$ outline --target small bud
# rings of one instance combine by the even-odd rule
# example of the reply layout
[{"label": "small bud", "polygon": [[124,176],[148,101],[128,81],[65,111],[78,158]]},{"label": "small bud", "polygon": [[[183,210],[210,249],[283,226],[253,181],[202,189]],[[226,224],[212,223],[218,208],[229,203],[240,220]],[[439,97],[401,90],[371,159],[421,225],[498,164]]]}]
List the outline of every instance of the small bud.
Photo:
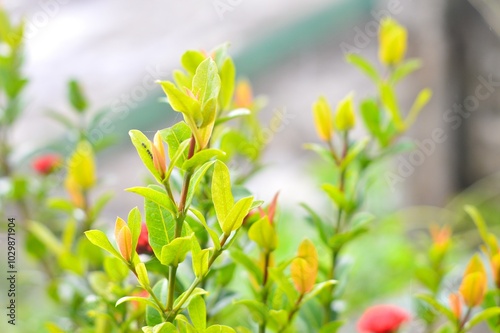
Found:
[{"label": "small bud", "polygon": [[148,231],[147,227],[145,223],[142,223],[141,227],[141,231],[139,236],[138,241],[136,248],[137,253],[140,254],[149,254],[149,255],[153,254],[153,251],[149,242]]},{"label": "small bud", "polygon": [[241,80],[236,84],[234,103],[236,108],[249,108],[252,106],[253,102],[253,95],[252,88],[248,80]]},{"label": "small bud", "polygon": [[450,307],[455,317],[456,318],[460,321],[462,308],[461,298],[460,294],[456,293],[458,294],[451,294],[449,295],[449,299]]},{"label": "small bud", "polygon": [[469,262],[465,271],[463,277],[465,277],[470,274],[478,272],[486,276],[486,271],[484,266],[478,254],[475,254]]},{"label": "small bud", "polygon": [[462,281],[459,291],[464,300],[465,304],[469,307],[473,307],[478,306],[482,303],[486,293],[487,289],[487,282],[486,275],[480,272],[475,272],[465,276]]},{"label": "small bud", "polygon": [[40,174],[45,176],[52,173],[62,166],[62,158],[58,155],[50,154],[40,156],[34,160],[32,165],[34,170]]},{"label": "small bud", "polygon": [[391,18],[384,18],[381,22],[379,33],[379,58],[382,63],[389,66],[395,65],[402,61],[405,55],[407,46],[407,30],[395,20]]},{"label": "small bud", "polygon": [[162,181],[165,176],[166,172],[166,159],[163,141],[159,132],[157,132],[154,137],[153,143],[152,144],[152,148],[153,162],[156,169],[159,172],[162,179]]},{"label": "small bud", "polygon": [[132,257],[132,238],[130,229],[124,220],[118,217],[115,224],[115,233],[114,231],[116,241],[120,252],[125,261],[130,262]]},{"label": "small bud", "polygon": [[438,246],[440,248],[447,248],[450,242],[451,234],[451,229],[450,227],[446,225],[440,228],[440,227],[434,224],[430,226],[430,232],[434,245]]},{"label": "small bud", "polygon": [[318,135],[320,139],[327,142],[331,140],[333,133],[333,129],[332,110],[325,97],[321,96],[313,105],[313,113],[315,125]]},{"label": "small bud", "polygon": [[354,107],[353,97],[355,96],[351,93],[338,103],[335,119],[335,127],[340,131],[347,131],[351,129],[355,126],[355,120],[356,122]]}]

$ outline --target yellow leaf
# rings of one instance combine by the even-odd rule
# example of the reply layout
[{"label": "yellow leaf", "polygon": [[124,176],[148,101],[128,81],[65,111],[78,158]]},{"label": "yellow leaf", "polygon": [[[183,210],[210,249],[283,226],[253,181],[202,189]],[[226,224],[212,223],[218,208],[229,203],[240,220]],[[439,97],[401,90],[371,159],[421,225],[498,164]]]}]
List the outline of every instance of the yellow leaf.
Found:
[{"label": "yellow leaf", "polygon": [[297,257],[292,261],[291,268],[291,276],[296,288],[301,294],[305,294],[313,289],[316,279],[318,271],[318,255],[313,243],[309,240],[305,240],[300,244]]},{"label": "yellow leaf", "polygon": [[68,177],[72,178],[77,185],[84,191],[93,187],[96,181],[95,168],[94,156],[93,149],[90,143],[86,141],[80,141],[77,146],[75,151],[69,159],[68,164]]},{"label": "yellow leaf", "polygon": [[470,274],[478,272],[486,276],[486,271],[484,266],[478,254],[475,254],[469,262],[463,276],[465,277]]},{"label": "yellow leaf", "polygon": [[342,131],[346,131],[351,129],[355,126],[356,118],[355,119],[354,103],[353,98],[355,94],[351,93],[338,103],[335,119],[335,126],[338,130]]},{"label": "yellow leaf", "polygon": [[465,303],[468,307],[472,307],[479,306],[482,302],[484,298],[485,294],[487,290],[487,282],[486,275],[480,272],[475,272],[465,276],[462,281],[459,291],[463,298]]},{"label": "yellow leaf", "polygon": [[332,110],[325,97],[321,96],[313,105],[313,113],[315,125],[318,135],[322,141],[330,141],[333,133],[333,129]]},{"label": "yellow leaf", "polygon": [[390,66],[398,64],[405,56],[407,45],[407,30],[395,20],[391,18],[384,18],[381,22],[379,33],[379,58],[382,63]]},{"label": "yellow leaf", "polygon": [[72,176],[68,174],[66,178],[64,183],[66,190],[68,193],[70,197],[72,202],[75,206],[79,208],[83,208],[85,204],[85,199],[83,195],[81,187],[80,187],[76,181]]},{"label": "yellow leaf", "polygon": [[115,229],[114,231],[115,239],[118,240],[119,234],[123,227],[124,227],[127,225],[125,221],[122,218],[118,217],[117,218],[115,222]]}]

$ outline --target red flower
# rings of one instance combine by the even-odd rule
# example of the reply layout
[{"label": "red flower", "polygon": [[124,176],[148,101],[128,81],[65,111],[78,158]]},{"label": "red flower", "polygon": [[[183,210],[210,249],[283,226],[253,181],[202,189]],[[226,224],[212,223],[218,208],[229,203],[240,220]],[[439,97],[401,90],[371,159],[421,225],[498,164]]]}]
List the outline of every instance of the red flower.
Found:
[{"label": "red flower", "polygon": [[140,254],[147,254],[152,255],[153,251],[149,243],[148,236],[148,232],[147,227],[145,223],[142,223],[141,230],[141,232],[139,236],[138,241],[136,248],[137,253]]},{"label": "red flower", "polygon": [[44,155],[40,156],[34,160],[32,165],[34,170],[38,172],[39,174],[43,175],[47,175],[51,173],[61,166],[62,164],[62,159],[59,155],[51,154],[46,154],[48,155]]},{"label": "red flower", "polygon": [[358,322],[357,326],[359,333],[395,333],[403,323],[408,321],[410,318],[409,314],[401,308],[391,305],[378,305],[369,308],[365,311]]}]

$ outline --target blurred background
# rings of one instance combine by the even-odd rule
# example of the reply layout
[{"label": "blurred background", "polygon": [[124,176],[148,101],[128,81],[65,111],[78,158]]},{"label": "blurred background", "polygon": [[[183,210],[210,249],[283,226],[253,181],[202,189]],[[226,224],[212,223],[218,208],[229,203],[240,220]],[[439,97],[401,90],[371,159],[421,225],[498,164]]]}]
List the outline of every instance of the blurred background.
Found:
[{"label": "blurred background", "polygon": [[301,144],[316,140],[310,108],[317,95],[323,93],[334,104],[353,89],[359,98],[375,93],[373,87],[363,75],[343,60],[345,52],[359,52],[376,62],[376,29],[381,16],[391,15],[409,28],[409,56],[423,59],[424,67],[404,83],[400,93],[402,106],[409,107],[417,91],[428,86],[435,92],[432,101],[422,114],[411,136],[425,144],[437,129],[443,129],[446,139],[428,151],[423,143],[424,161],[404,166],[410,157],[395,161],[394,172],[400,168],[403,181],[385,182],[391,196],[400,205],[444,205],[455,193],[496,172],[500,168],[498,118],[498,38],[488,20],[495,22],[494,1],[477,0],[473,3],[480,11],[467,1],[411,1],[407,0],[375,1],[368,0],[344,1],[318,0],[303,2],[276,1],[214,0],[160,1],[86,0],[5,0],[5,5],[15,17],[23,17],[27,20],[26,73],[30,81],[25,112],[13,135],[23,158],[44,143],[49,144],[63,138],[63,128],[45,115],[49,109],[70,113],[66,95],[66,82],[73,77],[83,84],[94,110],[109,109],[114,121],[94,137],[112,135],[121,144],[106,150],[99,160],[102,175],[110,175],[104,181],[120,193],[108,208],[115,216],[120,208],[138,204],[134,195],[122,193],[121,189],[139,183],[142,170],[126,134],[130,127],[153,132],[180,117],[157,100],[163,94],[153,80],[170,78],[173,70],[179,67],[178,59],[185,49],[209,49],[223,42],[230,41],[239,76],[251,79],[256,95],[264,94],[269,102],[262,116],[268,121],[278,112],[284,113],[285,122],[278,132],[260,138],[270,142],[265,161],[269,166],[253,180],[253,190],[267,199],[280,188],[286,200],[297,201],[316,195],[314,188],[304,175],[304,160],[311,157]]},{"label": "blurred background", "polygon": [[[343,60],[346,52],[361,53],[374,63],[377,59],[377,28],[381,18],[390,14],[409,29],[409,57],[421,58],[424,66],[400,86],[401,105],[409,109],[418,90],[428,86],[435,94],[408,136],[417,140],[416,148],[422,158],[409,153],[391,162],[379,179],[379,204],[392,209],[417,206],[443,207],[463,192],[481,190],[481,195],[474,198],[479,202],[497,203],[500,186],[500,113],[500,56],[498,39],[500,4],[492,0],[415,1],[411,0],[312,0],[308,1],[220,0],[153,0],[147,1],[101,0],[4,0],[3,4],[16,19],[26,19],[26,75],[30,81],[26,95],[26,108],[12,135],[17,148],[15,159],[29,163],[30,157],[37,154],[41,145],[68,155],[73,147],[63,128],[47,116],[47,111],[56,110],[72,116],[67,99],[66,83],[71,78],[81,82],[95,112],[106,109],[112,120],[98,125],[90,138],[104,143],[112,136],[116,144],[102,151],[98,159],[103,190],[115,190],[116,194],[104,213],[111,222],[116,215],[125,215],[132,206],[142,206],[142,198],[122,190],[141,183],[146,173],[127,135],[131,128],[141,129],[152,137],[154,132],[180,120],[180,116],[158,100],[164,95],[154,80],[171,78],[172,71],[180,67],[178,59],[186,49],[209,49],[224,42],[230,42],[239,77],[249,78],[256,95],[265,95],[268,102],[261,116],[269,129],[274,118],[281,117],[282,123],[278,130],[264,133],[257,140],[263,140],[269,144],[264,160],[267,167],[250,181],[250,189],[261,199],[268,200],[280,189],[283,205],[291,207],[304,200],[312,204],[325,200],[311,174],[312,153],[303,149],[304,143],[317,141],[310,107],[319,94],[325,94],[333,105],[354,89],[358,100],[375,93],[375,89],[366,77]],[[436,210],[430,208],[419,212],[435,218]],[[396,182],[390,180],[389,174],[400,176]]]}]

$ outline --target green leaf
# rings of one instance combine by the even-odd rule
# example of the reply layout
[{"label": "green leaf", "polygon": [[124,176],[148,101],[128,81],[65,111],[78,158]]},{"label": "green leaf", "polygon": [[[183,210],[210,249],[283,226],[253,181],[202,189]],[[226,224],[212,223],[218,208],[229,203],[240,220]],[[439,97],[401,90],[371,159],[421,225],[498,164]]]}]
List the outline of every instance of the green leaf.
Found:
[{"label": "green leaf", "polygon": [[322,241],[326,244],[328,243],[328,240],[331,236],[331,232],[321,218],[311,207],[304,203],[299,204],[309,213],[310,217],[308,220],[310,220],[315,227],[319,234]]},{"label": "green leaf", "polygon": [[[173,73],[173,78],[177,87],[181,88],[186,88],[191,89],[192,82],[191,77],[192,76],[187,75],[181,70],[174,70]],[[165,101],[168,102],[168,99],[165,98]]]},{"label": "green leaf", "polygon": [[343,321],[333,321],[321,327],[319,333],[335,333],[346,323]]},{"label": "green leaf", "polygon": [[187,148],[190,144],[191,139],[186,140],[180,144],[179,148],[176,153],[172,158],[168,167],[165,177],[164,183],[168,181],[174,169],[177,165],[179,160],[183,160],[185,164],[186,161],[187,163],[186,157],[187,159]]},{"label": "green leaf", "polygon": [[361,115],[364,123],[367,129],[375,138],[380,139],[381,129],[381,113],[376,101],[372,98],[363,100],[360,106]]},{"label": "green leaf", "polygon": [[[195,50],[188,50],[182,55],[181,59],[181,63],[184,68],[189,74],[194,75],[199,65],[204,61],[206,57],[201,51]],[[192,86],[188,86],[189,89]]]},{"label": "green leaf", "polygon": [[276,249],[278,241],[277,234],[275,228],[271,224],[267,216],[266,216],[253,223],[248,232],[248,237],[262,248],[268,251],[272,251]]},{"label": "green leaf", "polygon": [[[161,138],[168,144],[168,153],[170,161],[172,161],[177,153],[182,143],[191,138],[192,133],[188,125],[184,122],[179,122],[171,127],[160,131]],[[181,167],[187,157],[188,152],[184,151],[180,158],[176,161],[175,166]]]},{"label": "green leaf", "polygon": [[47,207],[51,209],[58,210],[69,213],[71,214],[75,208],[75,207],[72,202],[64,198],[60,198],[54,197],[55,198],[51,198],[47,199]]},{"label": "green leaf", "polygon": [[229,252],[232,259],[237,263],[245,268],[255,279],[258,284],[261,285],[263,280],[263,274],[262,269],[258,266],[256,262],[241,250],[234,247],[229,250]]},{"label": "green leaf", "polygon": [[500,307],[492,307],[494,308],[489,308],[482,311],[476,314],[468,321],[464,327],[466,332],[468,331],[478,324],[489,319],[493,317],[498,317],[500,314]]},{"label": "green leaf", "polygon": [[[189,296],[184,303],[182,307],[183,309],[187,307],[188,307],[193,298],[199,296],[208,294],[209,293],[205,290],[201,288],[195,288],[189,295]],[[180,300],[183,299],[183,298],[188,291],[184,291],[175,301],[174,303],[174,307],[175,309],[178,305]]]},{"label": "green leaf", "polygon": [[75,109],[77,111],[80,113],[84,112],[87,107],[87,102],[84,96],[81,88],[79,84],[76,80],[71,80],[68,84],[68,96],[71,104]]},{"label": "green leaf", "polygon": [[253,200],[252,196],[246,197],[239,200],[231,209],[223,221],[219,221],[221,228],[225,235],[229,235],[231,232],[236,230],[240,228],[242,224],[244,219],[248,213],[252,204]]},{"label": "green leaf", "polygon": [[209,261],[210,251],[207,249],[203,249],[197,253],[193,254],[192,264],[194,273],[196,277],[200,278],[204,277],[207,272],[208,272],[209,266]]},{"label": "green leaf", "polygon": [[396,128],[399,132],[403,131],[406,129],[404,121],[402,120],[396,96],[392,86],[386,83],[380,84],[380,97],[383,104],[386,108],[391,116],[394,124]]},{"label": "green leaf", "polygon": [[209,227],[202,213],[196,209],[192,207],[190,209],[196,217],[206,230],[214,244],[215,249],[218,250],[221,248],[219,237],[215,231]]},{"label": "green leaf", "polygon": [[148,298],[141,297],[137,296],[128,296],[120,298],[116,303],[115,306],[118,306],[123,303],[128,302],[134,301],[135,302],[139,302],[155,308],[156,310],[161,311],[161,310],[158,306],[152,299]]},{"label": "green leaf", "polygon": [[409,59],[395,68],[391,75],[390,81],[394,84],[395,84],[407,76],[420,68],[422,64],[421,60],[417,59]]},{"label": "green leaf", "polygon": [[230,211],[234,205],[234,199],[231,190],[231,184],[229,170],[223,162],[217,161],[215,164],[213,176],[212,181],[212,187],[211,189],[214,206],[219,223],[222,223],[226,218]]},{"label": "green leaf", "polygon": [[269,323],[271,327],[271,329],[275,328],[274,330],[279,332],[281,328],[282,328],[288,325],[288,315],[289,315],[287,311],[282,309],[278,310],[274,310],[272,308],[269,312]]},{"label": "green leaf", "polygon": [[335,162],[335,161],[330,151],[323,146],[318,144],[314,144],[310,143],[312,144],[304,144],[303,147],[305,149],[310,150],[316,153],[326,161],[330,163],[331,162]]},{"label": "green leaf", "polygon": [[132,241],[132,249],[135,251],[141,231],[142,218],[139,209],[135,206],[129,213],[127,223],[131,231]]},{"label": "green leaf", "polygon": [[220,149],[208,148],[210,149],[205,149],[198,152],[188,160],[183,163],[182,168],[187,171],[192,171],[199,166],[203,165],[203,164],[212,159],[215,158],[219,159],[224,157],[225,153]]},{"label": "green leaf", "polygon": [[173,240],[168,244],[163,246],[161,253],[160,261],[163,265],[172,266],[176,266],[185,260],[186,256],[191,249],[192,235],[185,237],[178,237]]},{"label": "green leaf", "polygon": [[161,177],[158,171],[155,167],[153,162],[152,151],[152,143],[141,131],[137,130],[130,130],[129,135],[133,144],[137,151],[139,156],[143,163],[159,183],[163,182],[162,181]]},{"label": "green leaf", "polygon": [[262,324],[263,322],[267,321],[268,315],[268,313],[267,306],[261,302],[256,300],[240,300],[242,301],[237,301],[233,303],[236,305],[242,305],[246,307],[249,311],[252,316],[253,320],[258,324]]},{"label": "green leaf", "polygon": [[[157,307],[147,306],[146,311],[146,321],[148,326],[154,326],[162,323],[163,319],[161,314]],[[159,300],[166,300],[168,292],[168,283],[167,279],[162,279],[156,283],[153,288],[153,292]],[[165,304],[162,304],[162,307],[165,308]]]},{"label": "green leaf", "polygon": [[380,78],[376,70],[366,59],[359,55],[352,53],[348,54],[346,57],[347,62],[355,66],[359,69],[364,73],[376,83],[378,84],[380,80]]},{"label": "green leaf", "polygon": [[234,119],[246,116],[251,114],[251,110],[244,108],[239,108],[231,111],[222,117],[218,118],[215,123],[216,126],[224,123],[233,119]]},{"label": "green leaf", "polygon": [[175,222],[175,218],[172,213],[155,202],[145,199],[145,209],[146,221],[149,237],[149,242],[157,258],[160,258],[163,246],[169,243],[174,238]]},{"label": "green leaf", "polygon": [[121,260],[123,260],[122,256],[120,255],[112,245],[106,235],[102,231],[98,230],[88,230],[90,231],[85,231],[85,234],[91,243],[97,246],[111,254],[117,258]]},{"label": "green leaf", "polygon": [[143,332],[146,333],[178,333],[178,332],[177,328],[173,324],[169,322],[165,322],[154,326],[155,327],[151,327],[147,326],[142,328]]},{"label": "green leaf", "polygon": [[341,209],[346,209],[349,205],[349,203],[345,196],[344,192],[339,189],[338,187],[331,184],[324,184],[323,183],[322,188],[334,202],[340,210]]},{"label": "green leaf", "polygon": [[369,142],[369,138],[363,138],[357,142],[356,143],[353,147],[349,149],[347,155],[342,161],[340,165],[341,170],[345,170],[350,164],[350,163],[354,161],[357,156],[364,150]]},{"label": "green leaf", "polygon": [[202,120],[201,113],[201,106],[199,102],[178,89],[172,82],[166,81],[158,81],[167,96],[169,104],[170,104],[173,110],[180,112],[189,116],[197,123]]},{"label": "green leaf", "polygon": [[338,282],[334,280],[329,280],[324,282],[316,284],[312,290],[304,297],[303,302],[304,303],[309,301],[316,297],[319,294],[325,289],[330,287],[336,284]]},{"label": "green leaf", "polygon": [[161,187],[154,185],[150,185],[147,187],[134,187],[126,189],[126,191],[138,194],[149,200],[154,202],[162,207],[166,209],[173,214],[177,214],[177,208],[168,195],[162,191]]},{"label": "green leaf", "polygon": [[453,322],[457,321],[456,320],[455,316],[452,311],[440,303],[431,296],[429,295],[421,294],[417,294],[416,297],[426,302],[430,305],[438,312],[446,316],[449,321]]},{"label": "green leaf", "polygon": [[432,93],[430,89],[424,89],[420,91],[413,104],[405,121],[406,126],[407,128],[411,126],[415,121],[423,107],[425,107],[429,101],[432,96]]},{"label": "green leaf", "polygon": [[233,96],[235,84],[235,80],[236,72],[234,63],[231,58],[227,57],[223,63],[220,69],[220,76],[221,84],[220,93],[219,93],[221,109],[225,110],[229,108],[231,104]]},{"label": "green leaf", "polygon": [[104,269],[106,273],[112,281],[117,282],[121,282],[128,276],[129,272],[129,268],[125,265],[123,261],[111,256],[106,256],[103,263]]},{"label": "green leaf", "polygon": [[232,328],[227,326],[219,325],[212,325],[204,332],[207,333],[236,333],[236,331]]},{"label": "green leaf", "polygon": [[208,162],[207,162],[198,169],[193,175],[190,182],[187,195],[186,202],[186,208],[189,208],[191,204],[193,198],[199,185],[205,174],[208,170],[216,161],[210,161]]},{"label": "green leaf", "polygon": [[192,89],[193,93],[198,99],[201,103],[202,107],[211,99],[217,99],[220,90],[221,82],[218,72],[218,68],[214,61],[210,58],[207,58],[201,62],[197,68],[192,83]]},{"label": "green leaf", "polygon": [[150,287],[150,283],[147,270],[144,263],[140,262],[135,267],[136,272],[137,274],[137,278],[139,282],[144,289],[146,289]]},{"label": "green leaf", "polygon": [[191,321],[196,329],[201,330],[206,330],[206,307],[205,302],[201,296],[197,296],[192,299],[188,307],[188,310]]},{"label": "green leaf", "polygon": [[329,239],[328,244],[331,248],[338,249],[342,248],[345,244],[351,241],[367,232],[370,229],[364,225],[360,225],[356,227],[354,227],[348,231],[334,235]]},{"label": "green leaf", "polygon": [[284,292],[287,297],[289,302],[294,302],[297,298],[298,294],[294,286],[289,278],[285,276],[284,271],[285,267],[273,267],[268,270],[270,276],[279,288]]}]

